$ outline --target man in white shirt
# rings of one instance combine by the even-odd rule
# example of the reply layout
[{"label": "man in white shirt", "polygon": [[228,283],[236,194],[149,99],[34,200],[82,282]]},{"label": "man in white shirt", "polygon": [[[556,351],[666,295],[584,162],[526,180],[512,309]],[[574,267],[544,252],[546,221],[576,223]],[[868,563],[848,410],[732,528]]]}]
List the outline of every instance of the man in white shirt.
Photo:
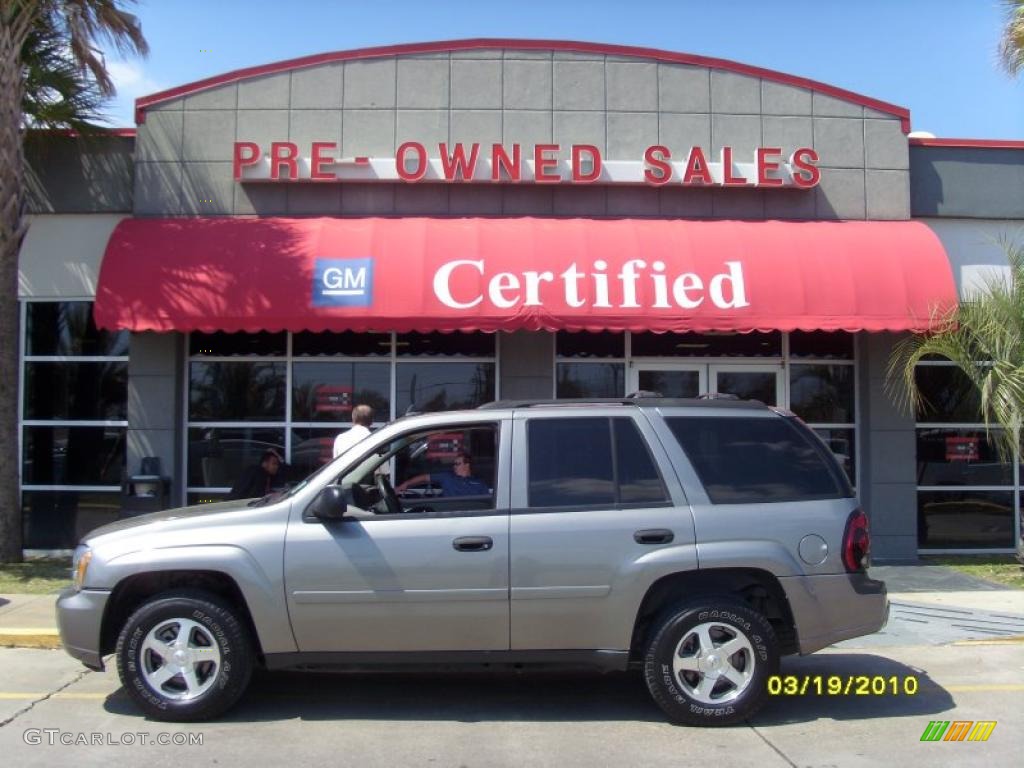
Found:
[{"label": "man in white shirt", "polygon": [[361,404],[354,407],[351,414],[353,425],[350,429],[338,435],[334,442],[333,454],[335,458],[370,434],[369,426],[373,423],[374,415],[373,409],[369,405]]}]

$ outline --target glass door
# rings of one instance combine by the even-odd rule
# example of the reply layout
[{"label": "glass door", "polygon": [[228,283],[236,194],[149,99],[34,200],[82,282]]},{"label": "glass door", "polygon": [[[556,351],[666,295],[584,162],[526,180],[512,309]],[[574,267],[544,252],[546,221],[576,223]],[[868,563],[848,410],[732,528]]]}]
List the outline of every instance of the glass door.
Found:
[{"label": "glass door", "polygon": [[778,406],[782,400],[783,370],[780,365],[713,364],[708,366],[709,392],[729,394],[733,394],[744,400],[748,399],[757,400],[771,406]]},{"label": "glass door", "polygon": [[658,393],[663,396],[677,398],[694,398],[708,391],[707,386],[707,365],[698,364],[654,363],[652,364],[638,364],[633,367],[629,392],[640,390]]}]

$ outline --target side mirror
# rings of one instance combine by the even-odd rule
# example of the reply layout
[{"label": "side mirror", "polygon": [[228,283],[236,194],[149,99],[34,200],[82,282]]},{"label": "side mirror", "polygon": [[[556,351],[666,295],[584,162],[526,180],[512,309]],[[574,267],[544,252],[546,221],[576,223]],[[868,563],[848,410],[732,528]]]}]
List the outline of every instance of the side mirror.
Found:
[{"label": "side mirror", "polygon": [[344,518],[350,498],[350,493],[338,485],[328,485],[316,495],[305,511],[305,517],[324,521],[329,520],[339,520]]}]

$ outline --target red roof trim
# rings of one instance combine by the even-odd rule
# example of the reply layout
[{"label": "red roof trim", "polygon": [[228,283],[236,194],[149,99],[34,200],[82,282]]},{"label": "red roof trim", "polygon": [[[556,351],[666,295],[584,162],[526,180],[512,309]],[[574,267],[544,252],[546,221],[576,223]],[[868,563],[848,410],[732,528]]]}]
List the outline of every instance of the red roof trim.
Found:
[{"label": "red roof trim", "polygon": [[900,118],[904,134],[910,131],[910,112],[905,108],[813,80],[723,59],[668,51],[653,48],[572,41],[477,38],[460,40],[381,46],[318,54],[240,69],[152,94],[136,100],[135,117],[138,125],[144,122],[146,109],[162,102],[245,79],[334,62],[369,58],[484,49],[545,50],[647,58],[665,62],[714,68],[757,77],[779,83],[807,89],[850,102]]},{"label": "red roof trim", "polygon": [[908,142],[912,146],[960,148],[1020,149],[1024,149],[1024,140],[980,139],[911,137]]}]

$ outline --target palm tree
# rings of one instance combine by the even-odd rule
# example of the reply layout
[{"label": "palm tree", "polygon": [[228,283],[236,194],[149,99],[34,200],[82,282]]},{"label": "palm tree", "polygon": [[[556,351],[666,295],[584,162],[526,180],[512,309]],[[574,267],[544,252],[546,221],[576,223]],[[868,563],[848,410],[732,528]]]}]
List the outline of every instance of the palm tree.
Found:
[{"label": "palm tree", "polygon": [[988,428],[1000,427],[990,435],[1004,460],[1010,461],[1015,454],[1024,410],[1024,247],[1006,241],[1002,244],[1008,259],[1010,273],[994,272],[985,278],[981,286],[967,295],[953,313],[944,318],[936,318],[940,329],[933,334],[911,336],[897,344],[890,357],[887,373],[887,387],[891,396],[904,407],[918,413],[929,406],[916,384],[915,369],[918,362],[938,356],[953,362],[978,393],[980,418]]},{"label": "palm tree", "polygon": [[114,94],[114,88],[98,45],[104,43],[121,53],[145,54],[149,50],[136,17],[121,8],[121,0],[0,0],[0,444],[7,455],[0,465],[0,563],[21,560],[22,528],[16,455],[17,436],[19,310],[17,301],[18,255],[26,230],[23,138],[27,127],[89,128],[96,118],[100,99]]},{"label": "palm tree", "polygon": [[1024,67],[1024,0],[1003,0],[1006,17],[1005,25],[999,47],[1000,62],[1004,70],[1014,78]]}]

